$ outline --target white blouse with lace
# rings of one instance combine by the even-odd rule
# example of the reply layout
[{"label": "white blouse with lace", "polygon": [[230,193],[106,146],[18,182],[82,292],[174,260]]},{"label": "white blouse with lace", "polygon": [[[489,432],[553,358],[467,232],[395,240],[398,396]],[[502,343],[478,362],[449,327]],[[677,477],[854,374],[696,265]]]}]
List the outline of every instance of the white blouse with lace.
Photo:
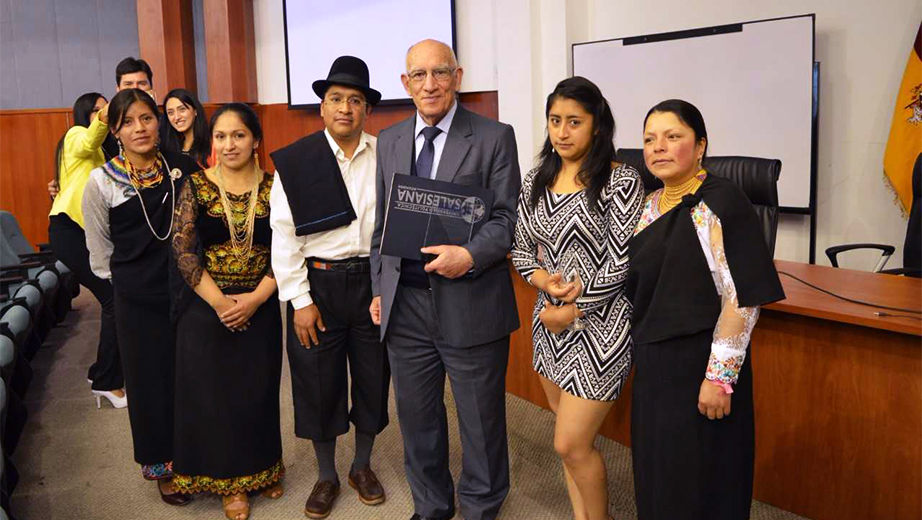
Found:
[{"label": "white blouse with lace", "polygon": [[[710,357],[706,369],[705,377],[712,381],[725,384],[733,384],[737,381],[739,372],[745,359],[751,335],[759,316],[759,307],[739,307],[736,290],[725,254],[723,243],[723,234],[720,220],[702,200],[691,211],[691,215],[697,235],[714,281],[716,290],[721,299],[721,312],[713,334]],[[635,235],[660,217],[658,205],[662,190],[658,190],[649,195],[645,201],[640,221],[635,231]]]}]

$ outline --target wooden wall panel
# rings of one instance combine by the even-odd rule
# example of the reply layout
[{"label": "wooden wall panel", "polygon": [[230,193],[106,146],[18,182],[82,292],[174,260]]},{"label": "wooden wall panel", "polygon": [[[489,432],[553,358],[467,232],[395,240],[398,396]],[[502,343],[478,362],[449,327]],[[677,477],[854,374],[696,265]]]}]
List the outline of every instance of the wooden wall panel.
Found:
[{"label": "wooden wall panel", "polygon": [[[289,110],[287,104],[256,105],[264,132],[264,141],[260,147],[260,163],[265,170],[270,171],[275,169],[268,154],[297,140],[312,133],[323,129],[323,123],[319,113],[319,108]],[[380,131],[414,114],[415,108],[411,105],[376,106],[366,120],[365,131],[376,136]],[[460,95],[461,105],[474,112],[493,119],[498,119],[498,97],[495,91],[486,92],[464,93]]]},{"label": "wooden wall panel", "polygon": [[154,75],[153,86],[160,100],[173,88],[184,88],[194,93],[197,89],[194,36],[191,0],[137,0],[139,46],[141,58],[148,62]]},{"label": "wooden wall panel", "polygon": [[233,101],[254,103],[258,100],[255,48],[255,33],[253,17],[253,6],[251,0],[204,0],[203,9],[206,14],[204,20],[208,89],[208,99],[213,102],[225,103]]},{"label": "wooden wall panel", "polygon": [[55,146],[71,125],[71,109],[40,109],[30,110],[0,111],[0,209],[11,211],[17,218],[24,234],[32,244],[47,242],[48,216],[52,203],[46,189],[47,182],[53,178],[55,173]]},{"label": "wooden wall panel", "polygon": [[[71,125],[71,109],[0,110],[0,208],[12,211],[23,226],[24,235],[33,243],[47,242],[47,217],[51,204],[45,186],[54,176],[54,149],[59,139]],[[252,105],[261,118],[265,136],[263,144],[259,147],[260,163],[269,172],[275,168],[267,154],[322,128],[319,110],[289,110],[286,103],[269,105]],[[374,109],[366,124],[366,130],[375,136],[380,130],[414,114],[412,105],[382,106]],[[497,92],[463,93],[460,98],[462,105],[475,112],[494,119],[498,117]],[[204,107],[208,118],[221,105],[208,103]]]}]

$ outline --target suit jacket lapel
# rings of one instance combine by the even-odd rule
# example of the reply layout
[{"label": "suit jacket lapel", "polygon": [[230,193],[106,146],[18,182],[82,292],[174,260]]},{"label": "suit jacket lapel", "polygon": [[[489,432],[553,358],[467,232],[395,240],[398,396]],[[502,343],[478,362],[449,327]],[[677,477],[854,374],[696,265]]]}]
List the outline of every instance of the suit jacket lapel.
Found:
[{"label": "suit jacket lapel", "polygon": [[412,175],[412,163],[414,159],[414,137],[415,115],[405,122],[405,126],[401,131],[398,140],[395,145],[396,163],[397,170],[393,173]]},{"label": "suit jacket lapel", "polygon": [[459,105],[455,114],[440,160],[435,179],[449,182],[453,180],[470,149],[472,132],[469,113]]}]

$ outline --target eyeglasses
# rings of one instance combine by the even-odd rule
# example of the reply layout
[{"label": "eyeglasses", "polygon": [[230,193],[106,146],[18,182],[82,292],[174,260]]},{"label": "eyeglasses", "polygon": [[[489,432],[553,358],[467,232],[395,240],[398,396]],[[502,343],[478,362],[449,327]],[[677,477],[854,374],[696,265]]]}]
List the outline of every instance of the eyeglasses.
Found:
[{"label": "eyeglasses", "polygon": [[366,105],[367,102],[356,96],[351,96],[347,98],[337,95],[332,95],[324,99],[324,103],[330,106],[337,107],[346,102],[350,108],[359,109]]},{"label": "eyeglasses", "polygon": [[437,68],[430,71],[422,70],[416,70],[406,73],[410,81],[417,84],[424,82],[429,74],[431,74],[437,82],[445,82],[449,80],[457,69],[457,68],[446,67],[442,68]]}]

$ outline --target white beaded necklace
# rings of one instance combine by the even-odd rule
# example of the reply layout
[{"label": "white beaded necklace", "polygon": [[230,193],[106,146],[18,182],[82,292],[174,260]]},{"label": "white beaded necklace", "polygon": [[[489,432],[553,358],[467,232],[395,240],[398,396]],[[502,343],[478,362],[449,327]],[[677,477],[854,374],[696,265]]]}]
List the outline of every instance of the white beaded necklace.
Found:
[{"label": "white beaded necklace", "polygon": [[163,163],[165,170],[169,172],[168,176],[170,180],[171,188],[169,195],[171,196],[172,208],[170,215],[170,225],[167,234],[162,237],[158,234],[152,225],[146,209],[142,196],[131,175],[129,175],[129,180],[138,198],[142,208],[142,212],[149,228],[155,238],[159,241],[165,241],[171,237],[175,216],[175,188],[174,175],[165,157],[158,153],[158,154]]}]

